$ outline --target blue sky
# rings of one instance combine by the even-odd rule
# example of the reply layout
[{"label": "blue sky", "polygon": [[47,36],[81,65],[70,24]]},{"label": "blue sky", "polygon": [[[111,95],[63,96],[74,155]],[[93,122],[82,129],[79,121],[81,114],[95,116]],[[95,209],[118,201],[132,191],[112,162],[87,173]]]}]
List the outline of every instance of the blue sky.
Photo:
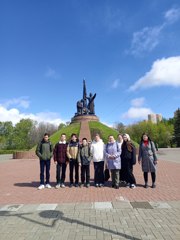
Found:
[{"label": "blue sky", "polygon": [[174,112],[180,105],[180,40],[180,2],[169,0],[128,0],[124,1],[114,0],[52,0],[0,0],[0,83],[1,87],[0,102],[0,121],[12,121],[16,123],[22,118],[29,117],[38,121],[47,121],[55,123],[70,121],[76,111],[76,102],[82,98],[82,82],[85,77],[88,93],[98,93],[95,102],[95,112],[102,122],[112,126],[115,122],[122,122],[127,125],[147,118],[147,113],[160,113],[166,118],[173,117]]}]

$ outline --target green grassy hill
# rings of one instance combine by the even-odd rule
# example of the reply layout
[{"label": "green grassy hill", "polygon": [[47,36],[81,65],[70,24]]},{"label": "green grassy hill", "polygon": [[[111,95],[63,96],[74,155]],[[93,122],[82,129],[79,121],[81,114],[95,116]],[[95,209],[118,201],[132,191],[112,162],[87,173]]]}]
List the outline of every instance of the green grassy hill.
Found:
[{"label": "green grassy hill", "polygon": [[98,122],[93,121],[89,122],[89,124],[91,135],[92,140],[95,133],[99,133],[101,137],[105,144],[106,142],[107,144],[108,138],[109,135],[113,135],[116,140],[118,133],[119,132],[114,129],[107,126],[99,122]]},{"label": "green grassy hill", "polygon": [[[107,143],[108,136],[111,134],[116,138],[118,133],[117,131],[99,122],[91,121],[93,122],[89,122],[89,124],[91,135],[92,140],[95,133],[99,133],[104,142]],[[61,134],[64,133],[66,133],[67,137],[67,141],[71,140],[70,139],[71,134],[74,133],[78,135],[79,137],[80,127],[80,123],[73,123],[68,126],[63,128],[55,133],[50,137],[51,142],[54,144],[58,142]]]},{"label": "green grassy hill", "polygon": [[75,123],[68,125],[68,126],[61,129],[55,133],[50,137],[50,139],[53,144],[57,143],[60,139],[61,134],[64,133],[66,134],[67,138],[68,142],[69,141],[72,133],[74,133],[78,135],[79,137],[80,127],[80,123]]},{"label": "green grassy hill", "polygon": [[[107,143],[109,134],[110,135],[113,135],[115,139],[117,139],[118,131],[103,124],[101,122],[91,121],[90,123],[89,121],[89,126],[91,134],[91,139],[93,139],[95,133],[99,133],[101,137],[105,144],[106,143]],[[59,140],[62,133],[65,133],[67,137],[67,141],[69,141],[72,133],[78,134],[76,135],[79,136],[80,130],[80,123],[73,123],[69,125],[68,126],[61,129],[55,133],[50,137],[50,139],[54,146]],[[134,143],[136,146],[137,147],[138,145],[135,141]],[[34,146],[33,150],[35,148]]]}]

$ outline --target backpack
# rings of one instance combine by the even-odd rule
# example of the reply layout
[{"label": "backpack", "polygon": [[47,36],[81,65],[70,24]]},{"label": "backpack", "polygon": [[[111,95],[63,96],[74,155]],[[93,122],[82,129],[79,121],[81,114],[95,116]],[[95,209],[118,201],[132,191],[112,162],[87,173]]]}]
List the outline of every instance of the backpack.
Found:
[{"label": "backpack", "polygon": [[[49,140],[48,142],[50,150],[51,153],[53,151],[53,147],[51,142]],[[40,152],[42,155],[42,146],[43,142],[41,140],[40,147]]]},{"label": "backpack", "polygon": [[[115,141],[116,143],[117,151],[120,150],[119,147],[118,143],[117,142],[118,141]],[[108,142],[106,145],[106,151],[107,153]]]}]

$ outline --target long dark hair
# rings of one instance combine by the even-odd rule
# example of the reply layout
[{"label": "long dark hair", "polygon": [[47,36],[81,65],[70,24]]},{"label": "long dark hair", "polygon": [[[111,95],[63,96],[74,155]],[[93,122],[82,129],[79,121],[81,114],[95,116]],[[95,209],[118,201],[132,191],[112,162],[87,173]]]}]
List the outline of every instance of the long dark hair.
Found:
[{"label": "long dark hair", "polygon": [[144,140],[143,139],[144,134],[145,135],[148,137],[148,141],[151,142],[152,142],[151,138],[150,138],[148,133],[146,132],[144,132],[141,137],[141,144]]}]

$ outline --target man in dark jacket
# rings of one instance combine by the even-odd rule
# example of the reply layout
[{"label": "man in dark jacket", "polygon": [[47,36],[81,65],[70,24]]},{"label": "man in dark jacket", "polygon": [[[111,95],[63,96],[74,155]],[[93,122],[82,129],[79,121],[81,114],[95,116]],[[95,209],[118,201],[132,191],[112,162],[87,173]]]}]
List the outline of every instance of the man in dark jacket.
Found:
[{"label": "man in dark jacket", "polygon": [[[53,146],[51,142],[49,140],[49,134],[47,133],[45,133],[43,138],[41,142],[37,145],[36,151],[36,155],[39,157],[40,161],[40,186],[37,188],[40,190],[45,188],[43,187],[49,188],[50,190],[51,186],[50,183],[49,185],[50,175],[50,162],[53,152]],[[46,185],[44,185],[44,171],[46,167]]]},{"label": "man in dark jacket", "polygon": [[[66,134],[64,133],[62,133],[60,139],[60,141],[56,144],[53,152],[54,162],[56,165],[56,177],[57,183],[56,187],[57,189],[61,187],[63,188],[65,187],[64,182],[65,180],[66,166],[68,162],[67,151],[67,145],[68,145],[66,141]],[[61,175],[61,177],[59,176]],[[61,171],[61,174],[60,173]]]}]

